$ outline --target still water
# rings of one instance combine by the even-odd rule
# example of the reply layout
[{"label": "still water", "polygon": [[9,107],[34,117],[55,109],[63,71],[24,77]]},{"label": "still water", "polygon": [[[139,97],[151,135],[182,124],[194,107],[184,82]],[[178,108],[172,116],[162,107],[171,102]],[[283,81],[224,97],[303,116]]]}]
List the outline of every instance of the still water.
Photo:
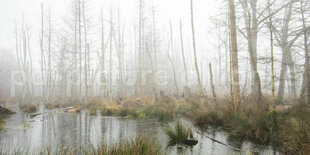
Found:
[{"label": "still water", "polygon": [[148,134],[158,139],[158,140],[167,150],[168,154],[176,155],[177,154],[210,155],[226,155],[249,154],[250,152],[253,154],[271,155],[274,153],[272,149],[268,147],[260,147],[246,141],[241,143],[229,141],[226,133],[218,131],[212,131],[212,129],[200,129],[194,126],[190,121],[180,118],[185,124],[192,127],[194,137],[198,139],[198,144],[190,148],[178,149],[175,147],[167,147],[168,139],[162,130],[167,124],[148,119],[127,119],[115,117],[109,117],[101,116],[100,111],[95,115],[90,115],[87,110],[72,114],[70,113],[60,113],[56,110],[46,110],[40,115],[33,118],[26,117],[26,114],[20,112],[17,108],[17,113],[8,118],[5,128],[0,133],[0,150],[9,153],[15,150],[37,150],[41,147],[47,147],[54,149],[62,147],[71,148],[86,147],[91,145],[96,146],[103,142],[109,145],[118,142],[123,139],[133,138],[142,134]]}]

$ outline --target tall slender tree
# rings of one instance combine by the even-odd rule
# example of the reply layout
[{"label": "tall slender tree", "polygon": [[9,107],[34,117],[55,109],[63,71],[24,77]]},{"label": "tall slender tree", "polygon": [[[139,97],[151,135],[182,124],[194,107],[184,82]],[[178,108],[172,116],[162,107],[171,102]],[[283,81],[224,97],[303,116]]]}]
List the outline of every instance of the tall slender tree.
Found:
[{"label": "tall slender tree", "polygon": [[185,74],[185,80],[186,84],[185,82],[185,87],[184,91],[185,99],[186,100],[188,96],[188,90],[189,92],[188,88],[189,90],[188,85],[188,76],[186,63],[184,51],[183,38],[183,34],[182,23],[180,20],[180,37],[181,45],[182,57],[183,63]]},{"label": "tall slender tree", "polygon": [[274,46],[273,48],[274,44],[273,34],[272,25],[272,21],[271,8],[270,10],[271,5],[270,0],[268,0],[268,5],[269,21],[269,27],[270,39],[270,43],[271,59],[271,64],[272,78],[271,76],[272,80],[272,105],[274,109],[275,107],[275,81],[274,64]]},{"label": "tall slender tree", "polygon": [[231,40],[232,56],[231,60],[232,60],[233,79],[233,87],[234,103],[235,111],[239,111],[240,105],[240,89],[239,80],[238,61],[238,54],[237,41],[236,24],[235,7],[234,0],[229,0],[229,4],[230,20],[230,36]]},{"label": "tall slender tree", "polygon": [[193,0],[190,0],[191,17],[191,21],[192,33],[192,41],[193,45],[194,59],[196,74],[199,87],[200,93],[200,100],[201,104],[204,104],[204,91],[201,81],[199,71],[197,59],[196,44],[195,36],[194,19]]}]

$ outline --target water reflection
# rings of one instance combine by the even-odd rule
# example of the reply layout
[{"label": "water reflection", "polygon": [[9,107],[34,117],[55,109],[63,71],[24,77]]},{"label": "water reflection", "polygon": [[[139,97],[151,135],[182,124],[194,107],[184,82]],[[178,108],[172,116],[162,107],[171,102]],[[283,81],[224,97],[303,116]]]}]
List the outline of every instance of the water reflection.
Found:
[{"label": "water reflection", "polygon": [[[95,146],[99,145],[103,141],[108,145],[110,145],[118,142],[122,139],[132,138],[140,134],[149,134],[157,138],[159,142],[161,142],[164,148],[166,148],[168,140],[162,129],[165,124],[147,119],[139,119],[135,120],[112,117],[102,117],[98,111],[95,115],[90,115],[88,111],[82,111],[76,114],[66,113],[60,113],[55,110],[50,111],[46,111],[42,114],[32,119],[25,117],[25,115],[19,112],[13,115],[7,120],[7,124],[4,130],[0,132],[0,147],[3,151],[10,152],[19,148],[32,150],[44,146],[53,149],[61,147],[77,148],[91,145]],[[168,153],[173,155],[182,154],[197,154],[199,155],[212,154],[216,155],[221,154],[246,154],[249,150],[262,152],[259,154],[271,154],[273,153],[272,149],[258,148],[253,145],[249,142],[244,142],[240,144],[236,144],[228,141],[228,136],[223,132],[212,132],[208,130],[203,130],[193,127],[194,135],[198,140],[198,144],[192,147],[189,147],[185,149],[179,149],[175,146],[167,149]],[[236,149],[232,146],[237,146],[245,151],[242,151]],[[189,121],[183,120],[188,125],[193,126]],[[211,139],[215,139],[223,143],[223,144],[217,142]],[[24,124],[30,124],[28,126]]]}]

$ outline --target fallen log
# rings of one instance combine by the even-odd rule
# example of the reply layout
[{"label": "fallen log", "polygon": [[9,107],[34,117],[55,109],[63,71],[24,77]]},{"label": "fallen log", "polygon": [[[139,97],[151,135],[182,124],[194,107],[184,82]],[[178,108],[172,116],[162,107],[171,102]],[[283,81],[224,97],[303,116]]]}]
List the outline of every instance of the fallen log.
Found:
[{"label": "fallen log", "polygon": [[29,117],[31,118],[35,117],[39,115],[41,115],[41,113],[29,113]]},{"label": "fallen log", "polygon": [[65,106],[64,111],[67,112],[72,109],[74,109],[74,107],[72,106],[68,107],[66,107]]}]

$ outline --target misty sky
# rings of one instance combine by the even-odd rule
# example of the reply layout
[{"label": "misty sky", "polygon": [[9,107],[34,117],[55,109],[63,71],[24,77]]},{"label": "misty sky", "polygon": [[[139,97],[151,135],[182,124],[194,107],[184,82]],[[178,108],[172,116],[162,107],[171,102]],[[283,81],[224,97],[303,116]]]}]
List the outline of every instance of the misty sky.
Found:
[{"label": "misty sky", "polygon": [[[29,25],[31,33],[32,49],[33,52],[38,53],[39,49],[40,13],[41,9],[40,6],[41,2],[44,2],[46,11],[47,13],[50,5],[54,28],[63,26],[64,19],[70,14],[71,4],[72,0],[0,0],[0,47],[14,52],[15,48],[15,38],[14,34],[15,28],[15,22],[21,22],[24,14],[25,25]],[[157,23],[158,27],[163,30],[169,30],[169,21],[172,21],[173,25],[177,32],[178,25],[180,18],[183,22],[185,35],[190,35],[190,0],[145,0],[146,6],[146,12],[150,12],[151,6],[154,5],[156,9]],[[213,48],[207,46],[206,41],[208,42],[208,34],[214,25],[213,26],[210,18],[218,13],[222,1],[218,0],[194,0],[195,20],[197,35],[198,48],[206,50],[206,48]],[[100,16],[101,5],[106,15],[108,15],[111,4],[115,11],[119,5],[122,20],[127,26],[137,23],[138,13],[138,0],[88,0],[90,14],[93,25],[96,24]],[[203,42],[204,46],[198,44]],[[96,33],[95,29],[92,33]]]}]

